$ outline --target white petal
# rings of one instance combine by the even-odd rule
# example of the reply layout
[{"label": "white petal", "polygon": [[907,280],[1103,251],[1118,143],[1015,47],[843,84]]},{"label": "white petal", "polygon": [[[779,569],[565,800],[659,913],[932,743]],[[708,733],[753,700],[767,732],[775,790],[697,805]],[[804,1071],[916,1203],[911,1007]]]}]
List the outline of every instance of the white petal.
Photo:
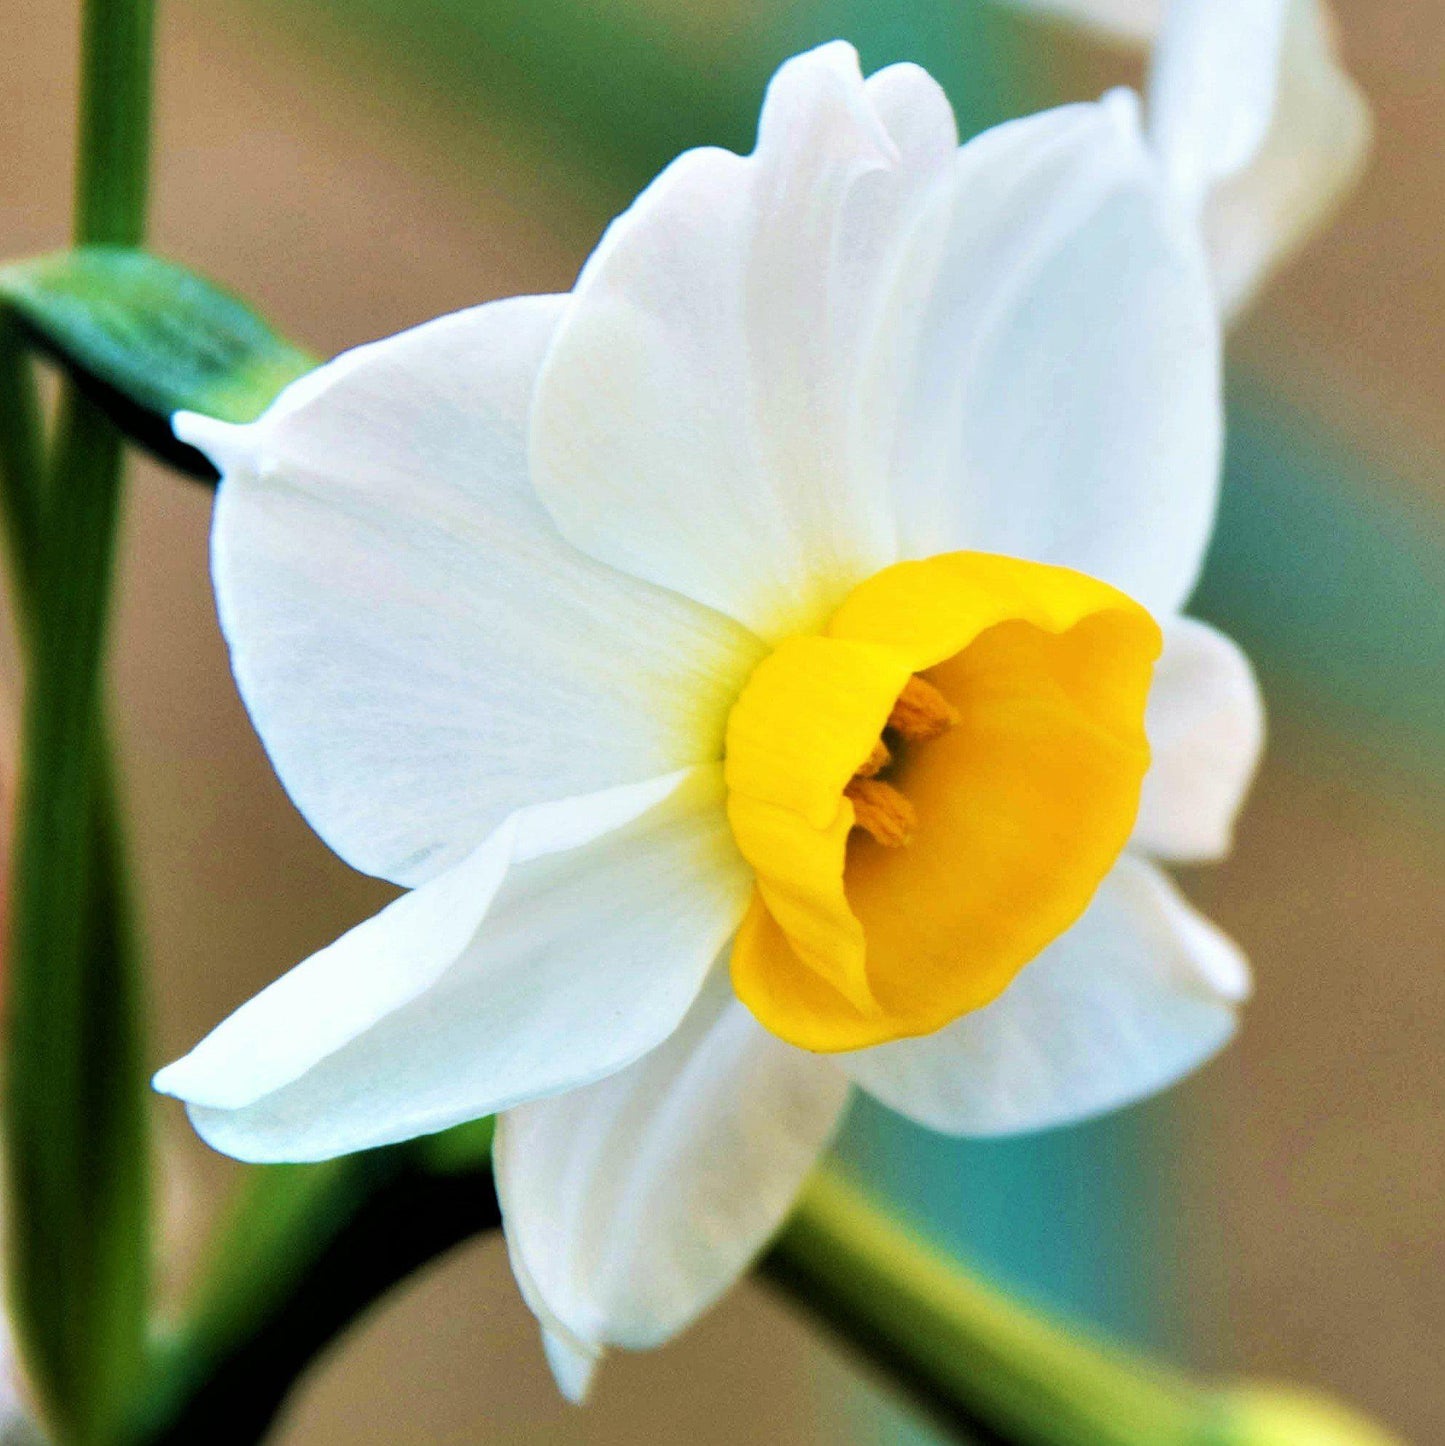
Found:
[{"label": "white petal", "polygon": [[1206,202],[1203,223],[1221,305],[1229,316],[1241,311],[1270,272],[1321,226],[1360,177],[1369,151],[1372,133],[1371,113],[1363,95],[1339,63],[1330,14],[1313,0],[1295,0],[1287,23],[1278,92],[1272,124],[1250,166],[1213,189]]},{"label": "white petal", "polygon": [[542,1335],[544,1352],[555,1381],[564,1397],[574,1404],[582,1404],[588,1396],[600,1359],[599,1353],[583,1348],[569,1338],[544,1328]]},{"label": "white petal", "polygon": [[540,807],[516,816],[466,862],[408,895],[253,998],[184,1059],[157,1076],[156,1087],[187,1100],[197,1132],[217,1149],[247,1160],[311,1160],[409,1138],[599,1078],[630,1063],[672,1033],[694,998],[718,949],[739,922],[751,883],[725,822],[720,765],[574,802]]},{"label": "white petal", "polygon": [[220,612],[239,686],[283,783],[321,836],[355,868],[414,885],[456,865],[516,808],[650,778],[719,757],[726,712],[758,654],[758,643],[720,615],[595,563],[564,542],[532,492],[525,459],[526,422],[535,372],[565,300],[540,296],[481,306],[347,354],[288,389],[260,422],[237,429],[181,414],[177,433],[208,451],[225,472],[214,524],[213,563]]},{"label": "white petal", "polygon": [[688,775],[673,776],[517,812],[461,864],[397,900],[270,985],[221,1024],[186,1057],[158,1072],[156,1087],[196,1105],[236,1110],[282,1087],[430,988],[471,946],[511,868],[537,859],[582,848],[644,816],[688,785],[679,802],[707,807],[708,795]]},{"label": "white petal", "polygon": [[599,559],[699,599],[773,638],[820,623],[854,581],[897,559],[886,476],[860,463],[854,401],[860,358],[903,234],[930,184],[947,175],[956,140],[951,111],[935,84],[916,67],[898,67],[863,82],[852,48],[836,42],[784,64],[769,87],[755,151],[746,159],[716,148],[689,152],[674,162],[609,230],[585,268],[540,378],[532,433],[536,486],[566,536]]},{"label": "white petal", "polygon": [[591,1087],[510,1111],[499,1122],[495,1150],[497,1181],[511,1255],[520,1285],[547,1332],[568,1346],[568,1369],[612,1346],[638,1349],[656,1346],[683,1329],[739,1277],[785,1218],[815,1161],[832,1136],[847,1101],[847,1081],[829,1060],[797,1050],[764,1031],[735,997],[721,967],[675,1035],[632,1067]]},{"label": "white petal", "polygon": [[1149,83],[1149,126],[1151,138],[1175,192],[1190,205],[1200,205],[1213,184],[1240,171],[1255,158],[1273,119],[1287,12],[1292,0],[1172,0],[1165,10]]},{"label": "white petal", "polygon": [[[959,144],[955,116],[945,92],[927,71],[914,63],[897,63],[872,74],[864,83],[864,94],[900,152],[904,170],[912,175],[910,185],[889,188],[887,194],[896,205],[905,201],[925,173],[943,174]],[[885,242],[884,227],[897,221],[877,214],[875,197],[867,209],[873,211],[873,223],[881,228],[867,249],[876,252]],[[843,62],[850,84],[856,57],[848,47],[829,47],[827,53]],[[863,217],[851,217],[850,225],[862,225]]]},{"label": "white petal", "polygon": [[1125,855],[1078,924],[1030,964],[999,999],[930,1037],[888,1044],[840,1058],[856,1082],[886,1105],[930,1128],[958,1135],[1004,1135],[1077,1121],[1123,1105],[1164,1088],[1209,1058],[1232,1036],[1237,1004],[1248,993],[1248,968],[1232,943],[1190,907],[1160,870]]},{"label": "white petal", "polygon": [[[566,1400],[574,1404],[583,1404],[589,1395],[598,1368],[605,1352],[600,1345],[584,1341],[571,1334],[559,1320],[538,1314],[546,1323],[542,1324],[541,1337],[545,1356],[559,1390]],[[535,1313],[539,1313],[537,1289],[527,1274],[525,1263],[514,1250],[511,1257],[514,1275],[524,1298]]]},{"label": "white petal", "polygon": [[1222,441],[1219,324],[1197,231],[1184,221],[1140,135],[1135,97],[1117,91],[1098,104],[1067,107],[987,131],[959,152],[954,181],[916,232],[889,309],[894,332],[880,335],[874,384],[865,390],[875,437],[892,438],[904,551],[915,556],[968,547],[1074,567],[1116,584],[1161,616],[1174,612],[1193,586],[1213,522]]},{"label": "white petal", "polygon": [[1257,766],[1264,739],[1264,707],[1249,661],[1232,641],[1203,623],[1187,618],[1174,618],[1164,626],[1165,648],[1156,669],[1146,717],[1152,760],[1144,785],[1132,847],[1140,852],[1176,862],[1218,859],[1230,850],[1234,820]]}]

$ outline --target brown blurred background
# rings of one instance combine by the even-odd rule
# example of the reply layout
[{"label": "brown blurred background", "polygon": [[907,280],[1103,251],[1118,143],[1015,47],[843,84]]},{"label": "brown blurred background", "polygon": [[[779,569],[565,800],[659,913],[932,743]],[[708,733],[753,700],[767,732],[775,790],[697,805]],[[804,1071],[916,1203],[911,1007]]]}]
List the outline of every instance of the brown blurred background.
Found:
[{"label": "brown blurred background", "polygon": [[[1445,837],[1435,793],[1360,766],[1353,747],[1284,715],[1232,861],[1189,882],[1194,895],[1247,945],[1260,987],[1240,1044],[1181,1092],[1179,1249],[1187,1258],[1194,1365],[1326,1384],[1368,1406],[1423,1443],[1445,1439],[1445,1289],[1441,1269],[1445,1081],[1436,1061],[1445,1013]],[[496,116],[468,123],[331,32],[310,34],[303,9],[173,0],[161,14],[155,245],[245,294],[286,333],[324,354],[491,295],[566,288],[597,233],[594,203],[513,143]],[[377,906],[382,890],[345,870],[304,827],[273,778],[233,690],[212,610],[205,555],[210,493],[143,462],[134,468],[113,670],[148,943],[154,958],[155,1061],[174,1057],[256,988]],[[279,1439],[291,1446],[355,1443],[805,1442],[852,1439],[833,1401],[851,1373],[780,1304],[751,1283],[660,1356],[617,1360],[584,1413],[558,1401],[497,1241],[464,1249],[390,1299],[303,1383]],[[1346,430],[1445,537],[1439,458],[1445,454],[1445,289],[1438,218],[1445,213],[1445,9],[1434,0],[1356,0],[1342,13],[1351,65],[1376,107],[1380,143],[1367,183],[1337,224],[1273,290],[1235,341],[1237,363]],[[53,249],[67,232],[76,7],[51,0],[1,0],[0,256]],[[177,1106],[163,1106],[167,1155],[188,1182],[175,1272],[181,1275],[233,1169],[193,1141]],[[1114,75],[1120,63],[1081,51],[1067,84]],[[746,23],[740,3],[688,23]]]}]

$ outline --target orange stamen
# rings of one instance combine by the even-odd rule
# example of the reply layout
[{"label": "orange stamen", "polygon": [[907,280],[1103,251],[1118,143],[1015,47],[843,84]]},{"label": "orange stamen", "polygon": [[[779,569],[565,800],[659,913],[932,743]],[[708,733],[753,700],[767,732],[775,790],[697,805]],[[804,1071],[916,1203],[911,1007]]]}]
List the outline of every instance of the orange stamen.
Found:
[{"label": "orange stamen", "polygon": [[843,792],[853,802],[855,826],[863,829],[878,843],[887,847],[899,847],[909,843],[917,823],[916,812],[907,798],[891,785],[875,778],[853,777]]},{"label": "orange stamen", "polygon": [[960,721],[960,714],[935,687],[915,674],[909,678],[893,707],[887,725],[908,742],[924,742],[940,736]]},{"label": "orange stamen", "polygon": [[892,762],[892,753],[880,737],[874,744],[868,756],[856,771],[855,777],[862,779],[872,779]]}]

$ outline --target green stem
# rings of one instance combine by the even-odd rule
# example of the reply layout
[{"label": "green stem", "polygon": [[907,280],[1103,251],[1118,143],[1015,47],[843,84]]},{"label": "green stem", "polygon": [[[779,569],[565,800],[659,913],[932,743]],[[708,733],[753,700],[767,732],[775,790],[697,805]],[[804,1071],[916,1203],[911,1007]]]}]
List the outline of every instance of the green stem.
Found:
[{"label": "green stem", "polygon": [[79,150],[77,159],[74,236],[76,244],[138,245],[144,236],[149,174],[153,21],[153,0],[84,0]]},{"label": "green stem", "polygon": [[[46,1422],[61,1442],[84,1446],[108,1439],[142,1366],[149,1267],[147,1138],[138,981],[117,838],[118,820],[103,741],[101,679],[120,498],[122,440],[96,405],[69,389],[61,397],[54,450],[42,488],[21,480],[28,441],[10,442],[20,466],[8,469],[6,504],[22,615],[31,620],[13,892],[4,1142],[8,1159],[10,1290],[13,1321]],[[81,242],[134,243],[143,232],[148,150],[151,0],[87,0],[84,17],[75,234]]]},{"label": "green stem", "polygon": [[0,524],[13,590],[13,597],[22,634],[28,639],[33,621],[36,563],[44,460],[40,410],[33,369],[20,323],[9,311],[0,311]]},{"label": "green stem", "polygon": [[885,1372],[934,1418],[964,1439],[1006,1442],[1014,1446],[1202,1446],[1213,1411],[1213,1394],[1065,1330],[969,1276],[888,1216],[834,1169],[819,1172],[762,1266],[765,1276]]},{"label": "green stem", "polygon": [[[141,1088],[116,1090],[116,1078],[142,1080],[139,974],[132,961],[131,915],[121,867],[122,849],[103,725],[98,723],[101,739],[97,752],[100,775],[88,837],[91,886],[81,916],[89,974],[88,991],[111,1016],[94,1041],[98,1059],[114,1067],[97,1070],[95,1097],[87,1110],[99,1129],[115,1129],[123,1168],[136,1172],[135,1188],[118,1192],[115,1230],[136,1239],[135,1250],[120,1249],[107,1272],[118,1276],[114,1310],[109,1317],[127,1338],[135,1338],[145,1301],[145,1237],[144,1122],[140,1111]],[[36,620],[41,607],[39,588],[44,448],[32,368],[10,317],[0,315],[0,528],[4,534],[12,586],[12,599],[27,653],[33,651]],[[134,1347],[122,1342],[122,1351],[134,1355]]]},{"label": "green stem", "polygon": [[99,1441],[138,1371],[143,1342],[148,1247],[146,1141],[137,984],[116,859],[116,820],[101,750],[99,668],[107,610],[118,488],[119,439],[103,416],[83,399],[69,398],[55,457],[54,498],[43,527],[34,652],[25,705],[12,938],[6,1140],[9,1162],[12,1307],[33,1380],[53,1429],[66,1441]]},{"label": "green stem", "polygon": [[[213,1244],[212,1267],[181,1327],[169,1334],[156,1354],[141,1406],[122,1439],[134,1446],[182,1446],[202,1440],[261,1441],[293,1386],[322,1350],[392,1287],[460,1242],[500,1223],[487,1154],[491,1122],[483,1122],[485,1136],[478,1145],[475,1125],[432,1140],[373,1151],[314,1166],[280,1166],[255,1169],[228,1224]],[[448,1159],[439,1140],[460,1148]]]}]

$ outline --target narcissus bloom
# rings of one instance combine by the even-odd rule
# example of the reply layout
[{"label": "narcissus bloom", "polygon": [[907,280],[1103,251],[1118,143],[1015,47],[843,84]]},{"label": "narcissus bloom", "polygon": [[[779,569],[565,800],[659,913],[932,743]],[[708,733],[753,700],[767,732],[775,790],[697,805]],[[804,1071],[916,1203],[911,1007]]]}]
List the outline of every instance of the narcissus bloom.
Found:
[{"label": "narcissus bloom", "polygon": [[1019,4],[1067,16],[1116,38],[1156,44],[1148,98],[1148,128],[1183,202],[1198,210],[1222,307],[1230,317],[1247,305],[1273,270],[1306,242],[1361,177],[1373,129],[1368,105],[1339,59],[1334,18],[1322,0],[1014,0]]},{"label": "narcissus bloom", "polygon": [[945,96],[916,66],[861,77],[853,50],[834,43],[786,64],[771,83],[753,154],[685,153],[611,226],[571,294],[498,301],[349,353],[292,387],[249,427],[179,416],[175,426],[223,471],[214,529],[215,586],[239,685],[281,778],[314,827],[345,860],[410,892],[259,994],[158,1079],[215,1147],[249,1160],[314,1160],[500,1113],[495,1163],[512,1257],[564,1387],[577,1396],[606,1346],[648,1347],[683,1328],[741,1272],[784,1217],[857,1086],[928,1127],[990,1135],[1076,1120],[1166,1086],[1225,1042],[1249,984],[1240,954],[1184,901],[1154,862],[1220,855],[1261,739],[1251,670],[1229,641],[1181,615],[1210,535],[1220,456],[1219,324],[1203,252],[1124,93],[999,127],[960,148]]}]

